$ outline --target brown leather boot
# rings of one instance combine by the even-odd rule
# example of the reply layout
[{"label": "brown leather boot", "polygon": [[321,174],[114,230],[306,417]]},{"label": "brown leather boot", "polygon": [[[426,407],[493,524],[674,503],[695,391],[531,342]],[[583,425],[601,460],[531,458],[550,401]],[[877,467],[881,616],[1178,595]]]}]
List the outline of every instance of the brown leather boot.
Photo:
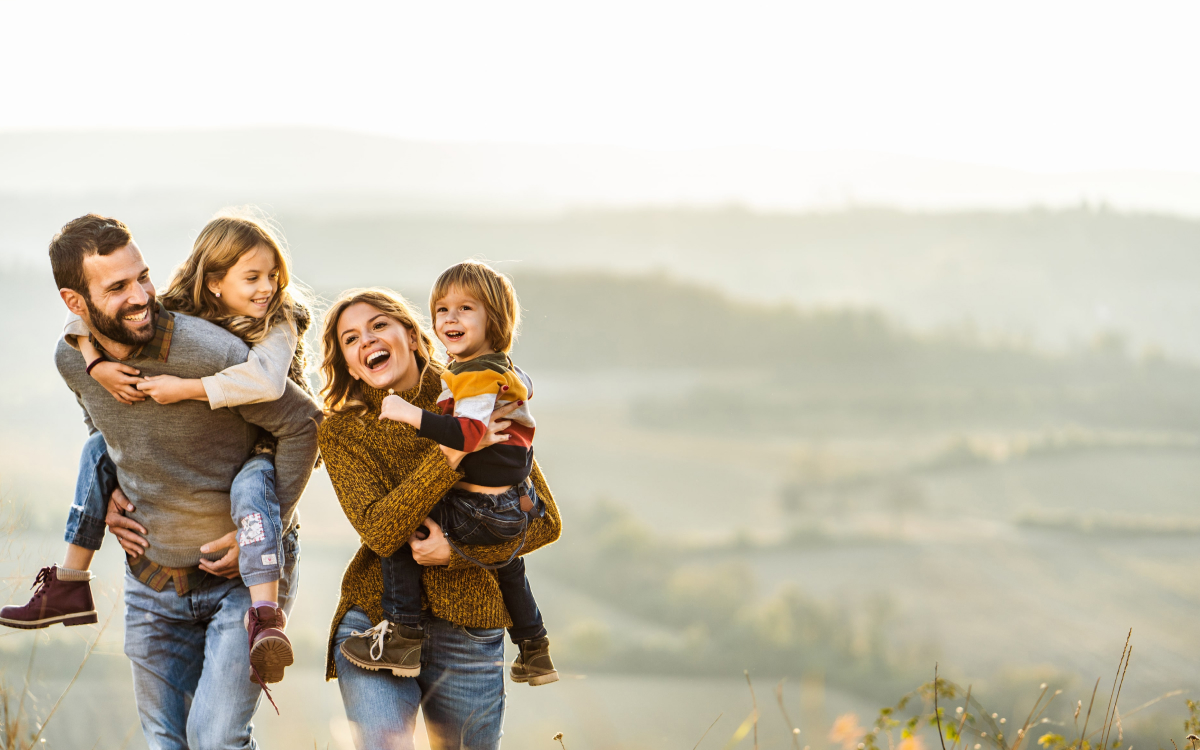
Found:
[{"label": "brown leather boot", "polygon": [[266,606],[250,607],[245,619],[250,645],[250,680],[260,685],[279,682],[283,679],[284,670],[294,662],[294,655],[290,641],[283,631],[286,626],[286,616],[281,608]]},{"label": "brown leather boot", "polygon": [[559,675],[553,664],[549,651],[549,642],[547,636],[539,639],[518,642],[520,653],[514,661],[510,671],[511,678],[514,682],[525,683],[535,686],[551,683],[559,680]]},{"label": "brown leather boot", "polygon": [[58,578],[56,565],[41,569],[32,587],[38,587],[33,596],[25,605],[3,607],[0,611],[0,625],[22,629],[41,629],[60,622],[67,626],[98,623],[89,581],[63,581]]},{"label": "brown leather boot", "polygon": [[371,671],[390,670],[393,675],[401,677],[418,677],[421,669],[421,650],[425,634],[422,629],[393,623],[383,619],[379,624],[362,633],[353,632],[351,637],[342,643],[340,651],[346,659],[357,666]]}]

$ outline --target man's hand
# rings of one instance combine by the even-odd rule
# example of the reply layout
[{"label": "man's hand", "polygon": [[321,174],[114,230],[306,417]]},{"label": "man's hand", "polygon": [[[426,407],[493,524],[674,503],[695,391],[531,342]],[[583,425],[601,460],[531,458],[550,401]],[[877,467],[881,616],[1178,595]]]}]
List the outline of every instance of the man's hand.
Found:
[{"label": "man's hand", "polygon": [[449,564],[452,556],[452,550],[441,527],[430,518],[426,518],[423,524],[429,528],[429,536],[424,539],[419,539],[415,533],[410,537],[409,542],[414,560],[424,566],[439,566]]},{"label": "man's hand", "polygon": [[142,555],[148,547],[148,543],[142,535],[147,533],[145,528],[140,524],[124,515],[124,513],[133,511],[134,507],[119,487],[113,491],[109,499],[105,521],[110,533],[115,536],[128,555],[136,559]]},{"label": "man's hand", "polygon": [[236,531],[232,531],[218,539],[201,546],[200,551],[204,554],[228,548],[228,552],[218,560],[212,561],[202,558],[199,563],[200,570],[219,576],[231,579],[239,575],[239,548],[236,537]]},{"label": "man's hand", "polygon": [[146,395],[138,390],[138,384],[143,382],[140,376],[140,371],[133,367],[118,362],[107,361],[97,364],[92,368],[91,377],[104,387],[112,396],[122,403],[129,405],[146,400]]},{"label": "man's hand", "polygon": [[185,400],[207,400],[203,385],[199,379],[185,379],[170,375],[158,375],[145,378],[138,383],[137,388],[140,392],[147,394],[159,404],[170,404]]}]

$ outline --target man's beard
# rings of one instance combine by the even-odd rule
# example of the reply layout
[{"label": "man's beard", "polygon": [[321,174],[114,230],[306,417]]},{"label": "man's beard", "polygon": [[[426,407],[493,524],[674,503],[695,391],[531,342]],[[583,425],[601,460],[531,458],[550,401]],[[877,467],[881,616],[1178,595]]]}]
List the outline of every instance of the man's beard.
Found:
[{"label": "man's beard", "polygon": [[[123,307],[115,317],[107,316],[93,305],[90,296],[84,295],[86,305],[89,311],[91,328],[97,333],[115,342],[130,346],[140,346],[149,342],[154,338],[156,331],[155,319],[158,313],[154,295],[150,294],[147,303],[143,305]],[[137,314],[148,307],[150,308],[149,323],[142,331],[131,331],[123,319],[125,316]]]}]

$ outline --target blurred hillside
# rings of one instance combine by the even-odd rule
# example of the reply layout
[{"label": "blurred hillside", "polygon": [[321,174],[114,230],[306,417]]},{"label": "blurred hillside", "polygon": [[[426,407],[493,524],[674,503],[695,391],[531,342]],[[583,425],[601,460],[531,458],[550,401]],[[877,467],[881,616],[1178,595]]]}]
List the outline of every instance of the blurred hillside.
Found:
[{"label": "blurred hillside", "polygon": [[[587,211],[522,215],[406,209],[400,201],[313,195],[263,203],[286,229],[300,278],[322,289],[377,283],[423,290],[442,268],[465,257],[485,257],[511,273],[532,270],[664,273],[754,304],[792,303],[807,308],[859,308],[881,312],[910,329],[923,332],[958,332],[991,340],[1016,340],[1059,351],[1091,345],[1098,338],[1118,334],[1136,354],[1153,350],[1200,361],[1200,254],[1200,222],[1165,216],[1124,214],[1100,209],[990,213],[924,214],[865,208],[825,213],[773,214],[732,208]],[[132,226],[159,282],[188,251],[197,229],[221,206],[236,202],[237,192],[158,191],[154,193],[54,195],[0,195],[0,264],[43,265],[47,239],[65,220],[91,210],[121,217]]]},{"label": "blurred hillside", "polygon": [[[551,699],[512,693],[514,743],[549,736],[544,700],[561,716],[591,717],[593,705],[622,706],[610,729],[579,719],[568,727],[586,748],[618,745],[604,737],[661,737],[664,714],[702,724],[745,695],[739,671],[806,684],[805,731],[819,739],[836,709],[889,702],[940,660],[945,673],[1016,706],[1022,688],[1046,678],[1067,686],[1090,684],[1114,659],[1125,629],[1134,626],[1138,654],[1125,689],[1135,702],[1193,684],[1200,639],[1188,624],[1200,615],[1195,498],[1200,495],[1200,343],[1197,339],[1200,222],[1091,209],[933,215],[869,209],[778,215],[738,209],[665,209],[506,213],[407,210],[388,203],[307,197],[275,206],[301,278],[325,301],[350,285],[385,284],[403,290],[423,309],[429,283],[443,266],[467,256],[491,258],[513,275],[526,315],[515,356],[537,382],[538,455],[564,511],[563,542],[530,558],[531,575],[572,681]],[[84,432],[77,407],[53,370],[50,354],[64,314],[43,258],[47,238],[62,221],[91,209],[129,220],[161,288],[198,229],[228,193],[189,191],[0,196],[0,330],[11,356],[0,370],[0,492],[24,513],[28,526],[4,571],[11,599],[21,598],[31,570],[56,556]],[[340,573],[358,543],[321,471],[302,502],[305,589],[289,630],[302,656],[282,694],[304,721],[260,716],[266,735],[289,747],[341,737],[336,686],[320,684],[320,660]],[[132,714],[118,625],[81,679],[106,747],[118,747]],[[38,651],[49,681],[70,677],[81,634],[61,631],[48,635],[70,648]],[[24,670],[28,638],[0,640],[0,666]],[[102,582],[119,585],[120,555],[112,545],[99,555]],[[90,746],[96,736],[76,728],[52,738],[62,746]]]}]

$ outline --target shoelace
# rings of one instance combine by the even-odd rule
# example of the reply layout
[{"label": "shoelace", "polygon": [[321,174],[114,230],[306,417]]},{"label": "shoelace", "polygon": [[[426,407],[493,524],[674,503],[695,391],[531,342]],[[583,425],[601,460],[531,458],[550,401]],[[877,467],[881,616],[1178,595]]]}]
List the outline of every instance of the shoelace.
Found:
[{"label": "shoelace", "polygon": [[52,573],[52,567],[44,567],[39,572],[30,588],[32,589],[37,588],[31,600],[35,600],[41,597],[53,578]]},{"label": "shoelace", "polygon": [[386,619],[364,632],[352,631],[352,637],[374,638],[370,653],[372,660],[378,661],[382,657],[384,644],[385,640],[392,629],[391,623]]},{"label": "shoelace", "polygon": [[[253,648],[254,638],[258,631],[262,629],[262,625],[257,613],[257,609],[252,607],[249,611],[248,623],[249,627],[247,628],[250,648]],[[273,699],[265,681],[251,662],[250,666],[253,673],[264,694],[278,714],[281,715],[277,705]]]}]

